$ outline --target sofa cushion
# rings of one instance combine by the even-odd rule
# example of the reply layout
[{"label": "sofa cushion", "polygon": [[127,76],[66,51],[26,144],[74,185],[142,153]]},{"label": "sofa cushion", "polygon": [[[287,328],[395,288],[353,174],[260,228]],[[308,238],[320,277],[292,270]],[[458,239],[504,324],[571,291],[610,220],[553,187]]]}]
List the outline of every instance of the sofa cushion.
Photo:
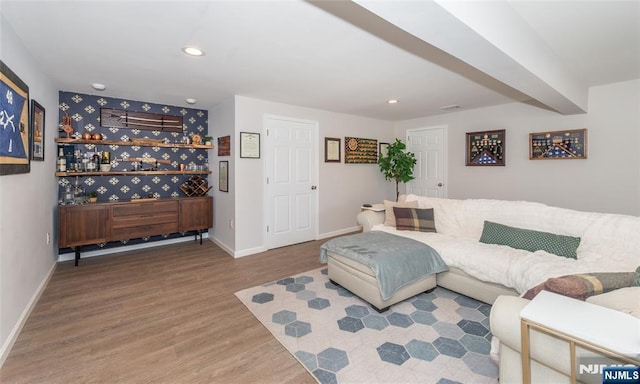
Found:
[{"label": "sofa cushion", "polygon": [[401,207],[414,208],[418,208],[418,201],[408,202],[396,202],[385,200],[383,201],[385,208],[385,218],[384,225],[389,226],[395,227],[396,225],[395,219],[395,215],[393,211],[393,207]]},{"label": "sofa cushion", "polygon": [[436,232],[433,209],[406,208],[400,207],[393,207],[396,223],[396,229],[401,230],[407,230],[425,232]]},{"label": "sofa cushion", "polygon": [[581,300],[585,300],[589,297],[622,288],[634,286],[637,276],[636,272],[606,272],[603,273],[576,274],[553,278],[550,278],[537,286],[532,288],[525,293],[523,297],[530,300],[534,298],[538,293],[544,290]]},{"label": "sofa cushion", "polygon": [[627,313],[640,319],[640,300],[638,299],[640,296],[640,286],[634,286],[614,290],[610,292],[590,297],[586,301],[590,303],[603,306],[612,309]]},{"label": "sofa cushion", "polygon": [[513,227],[489,221],[484,221],[484,227],[480,241],[481,243],[504,245],[509,246],[513,248],[527,250],[533,252],[539,250],[543,250],[556,255],[576,259],[577,257],[577,249],[580,243],[580,238],[571,236],[559,235],[551,233]]}]

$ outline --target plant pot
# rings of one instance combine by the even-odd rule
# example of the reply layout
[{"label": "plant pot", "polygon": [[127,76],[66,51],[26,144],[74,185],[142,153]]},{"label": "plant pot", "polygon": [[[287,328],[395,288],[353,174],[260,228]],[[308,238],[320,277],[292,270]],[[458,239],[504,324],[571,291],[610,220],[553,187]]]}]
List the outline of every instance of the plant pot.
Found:
[{"label": "plant pot", "polygon": [[89,197],[89,203],[96,203],[97,201],[97,197]]}]

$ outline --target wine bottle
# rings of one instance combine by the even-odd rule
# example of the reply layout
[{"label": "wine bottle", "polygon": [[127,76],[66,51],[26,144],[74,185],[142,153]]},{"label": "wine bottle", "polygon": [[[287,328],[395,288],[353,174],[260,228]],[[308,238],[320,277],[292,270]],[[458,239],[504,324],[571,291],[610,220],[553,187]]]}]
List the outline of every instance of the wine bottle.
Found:
[{"label": "wine bottle", "polygon": [[57,171],[60,172],[66,172],[66,158],[64,154],[64,150],[61,146],[59,149],[59,154],[57,160]]}]

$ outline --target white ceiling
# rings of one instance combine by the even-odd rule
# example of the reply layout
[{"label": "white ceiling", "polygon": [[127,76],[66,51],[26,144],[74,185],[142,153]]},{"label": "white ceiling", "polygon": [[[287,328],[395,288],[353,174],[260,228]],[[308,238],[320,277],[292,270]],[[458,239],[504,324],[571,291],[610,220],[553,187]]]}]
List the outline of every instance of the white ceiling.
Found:
[{"label": "white ceiling", "polygon": [[[567,114],[584,109],[587,87],[640,78],[640,1],[496,1],[492,2],[400,1],[375,2],[231,1],[32,1],[0,0],[1,23],[8,22],[38,63],[61,90],[98,94],[89,84],[104,83],[108,88],[100,94],[172,105],[185,105],[184,98],[196,98],[196,108],[209,109],[232,94],[393,121],[445,113],[439,107],[456,104],[467,110],[521,100]],[[199,45],[207,54],[201,58],[188,57],[179,50],[186,45]],[[397,105],[385,104],[390,97],[401,100]]]}]

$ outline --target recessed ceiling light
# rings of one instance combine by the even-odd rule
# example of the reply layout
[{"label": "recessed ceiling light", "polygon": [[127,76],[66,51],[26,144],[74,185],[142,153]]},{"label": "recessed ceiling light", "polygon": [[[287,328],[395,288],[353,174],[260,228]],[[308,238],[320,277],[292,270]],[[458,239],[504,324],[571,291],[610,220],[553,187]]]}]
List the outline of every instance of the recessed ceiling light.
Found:
[{"label": "recessed ceiling light", "polygon": [[182,48],[182,51],[187,54],[193,56],[201,56],[205,55],[205,52],[200,49],[196,47],[187,46]]},{"label": "recessed ceiling light", "polygon": [[395,104],[399,102],[399,100],[395,99],[391,99],[386,102],[389,104]]},{"label": "recessed ceiling light", "polygon": [[106,86],[104,84],[98,83],[94,83],[90,85],[92,86],[92,88],[99,91],[102,91],[106,89]]},{"label": "recessed ceiling light", "polygon": [[192,98],[188,98],[184,101],[186,101],[186,103],[191,104],[195,104],[196,102],[196,100]]}]

